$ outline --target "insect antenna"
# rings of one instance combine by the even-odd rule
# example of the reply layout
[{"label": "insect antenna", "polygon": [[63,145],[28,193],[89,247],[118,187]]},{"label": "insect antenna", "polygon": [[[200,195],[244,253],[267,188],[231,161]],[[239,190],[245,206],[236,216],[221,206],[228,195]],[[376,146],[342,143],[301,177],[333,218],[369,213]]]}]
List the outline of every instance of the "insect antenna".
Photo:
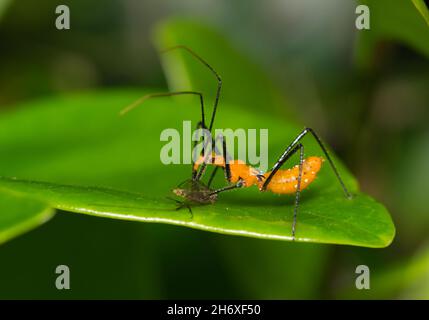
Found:
[{"label": "insect antenna", "polygon": [[145,95],[139,98],[129,105],[120,111],[120,115],[122,116],[129,112],[146,101],[147,100],[153,98],[161,97],[165,97],[181,95],[196,95],[199,97],[201,110],[201,126],[206,129],[205,120],[204,101],[203,96],[200,92],[192,91],[178,91],[176,92],[169,92],[153,93]]},{"label": "insect antenna", "polygon": [[165,53],[174,50],[178,49],[182,49],[186,51],[199,61],[210,70],[217,80],[217,87],[213,109],[209,127],[208,127],[210,132],[211,132],[213,127],[214,121],[216,114],[222,86],[222,80],[220,76],[216,70],[206,61],[200,56],[198,54],[188,47],[184,45],[177,45],[170,47],[163,50],[160,52]]},{"label": "insect antenna", "polygon": [[[178,49],[183,49],[189,53],[196,59],[210,70],[217,80],[217,88],[214,102],[213,109],[208,129],[212,134],[212,130],[217,110],[218,102],[219,102],[220,94],[222,87],[222,80],[220,76],[216,70],[205,60],[194,51],[188,47],[184,45],[176,45],[165,49],[160,52],[164,53]],[[205,170],[207,164],[205,160],[201,165],[197,174],[192,175],[194,179],[199,180],[202,176]],[[213,146],[214,142],[212,138],[212,146],[211,150],[213,150]]]},{"label": "insect antenna", "polygon": [[[196,59],[210,70],[217,80],[217,87],[213,109],[208,130],[209,130],[211,134],[216,114],[222,86],[222,80],[220,76],[217,72],[211,65],[195,52],[187,46],[183,45],[177,45],[161,50],[161,53],[165,53],[177,49],[182,49],[188,52]],[[201,120],[198,128],[207,129],[205,119],[204,102],[202,93],[194,91],[176,91],[178,92],[157,93],[149,94],[142,97],[138,99],[128,106],[121,111],[119,115],[123,115],[127,113],[150,98],[159,97],[163,97],[188,94],[191,95],[197,95],[200,97],[201,113]],[[199,180],[204,172],[206,165],[206,161],[204,161],[199,168],[198,173],[193,170],[192,175],[193,180]],[[208,146],[204,145],[202,151],[204,155],[204,149]],[[211,143],[213,148],[214,140],[213,137]],[[212,148],[210,150],[214,149]]]}]

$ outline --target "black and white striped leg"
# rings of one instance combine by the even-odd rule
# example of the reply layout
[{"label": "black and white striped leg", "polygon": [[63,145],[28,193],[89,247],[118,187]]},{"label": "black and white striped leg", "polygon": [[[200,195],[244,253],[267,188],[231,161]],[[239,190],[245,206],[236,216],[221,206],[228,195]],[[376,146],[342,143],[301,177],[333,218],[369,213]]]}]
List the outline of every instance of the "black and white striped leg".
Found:
[{"label": "black and white striped leg", "polygon": [[297,216],[299,208],[300,197],[301,191],[300,193],[303,170],[304,152],[304,146],[301,144],[299,144],[298,147],[300,151],[299,167],[299,171],[297,180],[295,198],[295,202],[293,214],[292,229],[292,239],[294,242],[295,238],[296,230]]}]

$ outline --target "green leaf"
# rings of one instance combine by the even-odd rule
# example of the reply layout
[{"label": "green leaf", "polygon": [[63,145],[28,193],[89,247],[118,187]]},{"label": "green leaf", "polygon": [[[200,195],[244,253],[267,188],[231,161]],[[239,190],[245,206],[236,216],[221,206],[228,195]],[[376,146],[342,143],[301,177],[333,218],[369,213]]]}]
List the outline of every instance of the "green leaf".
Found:
[{"label": "green leaf", "polygon": [[[198,102],[182,104],[180,99],[154,99],[125,117],[118,117],[118,111],[124,106],[136,99],[141,93],[120,91],[116,92],[77,95],[65,98],[55,98],[38,101],[21,107],[20,111],[0,117],[0,161],[1,175],[50,182],[46,183],[6,179],[1,179],[1,188],[28,195],[63,210],[121,219],[170,223],[209,231],[271,239],[290,240],[293,205],[293,197],[258,192],[257,188],[249,188],[223,194],[214,205],[194,207],[192,220],[186,210],[175,211],[175,205],[165,198],[171,189],[190,175],[189,165],[161,165],[158,155],[163,144],[159,140],[160,132],[166,128],[181,128],[181,120],[197,118]],[[330,168],[326,164],[322,169],[318,178],[309,189],[303,192],[297,227],[297,240],[325,243],[334,243],[373,247],[385,247],[393,240],[394,226],[386,209],[371,198],[359,192],[355,180],[339,161],[335,159],[346,184],[356,195],[352,201],[345,198]],[[269,158],[272,163],[302,128],[267,114],[251,114],[236,106],[226,105],[219,112],[218,123],[227,128],[269,128]],[[313,140],[305,138],[306,155],[321,155],[321,151]],[[82,187],[82,185],[93,185],[98,187]]]},{"label": "green leaf", "polygon": [[424,0],[412,0],[413,3],[417,9],[423,17],[428,25],[429,27],[429,10]]},{"label": "green leaf", "polygon": [[[286,98],[278,87],[267,77],[265,73],[222,34],[215,28],[191,20],[175,19],[162,22],[155,30],[154,41],[160,51],[178,45],[186,45],[208,62],[222,77],[223,85],[220,103],[224,103],[245,106],[249,109],[269,110],[293,118],[294,114],[287,104]],[[213,101],[216,91],[217,81],[208,69],[182,50],[177,50],[162,54],[161,57],[168,82],[172,91],[191,89],[203,92],[208,101]]]},{"label": "green leaf", "polygon": [[[248,205],[233,202],[216,204],[193,209],[193,218],[185,211],[177,211],[170,201],[160,198],[151,198],[136,194],[100,188],[70,186],[3,178],[0,181],[0,188],[6,191],[12,190],[45,202],[58,209],[117,219],[175,224],[208,231],[270,239],[290,240],[291,218],[285,217],[284,206],[264,204],[265,212],[256,204]],[[382,207],[367,197],[360,194],[352,201],[338,197],[335,201],[327,202],[323,207],[311,199],[302,204],[300,216],[300,230],[298,240],[303,241],[350,244],[376,247],[388,245],[392,235],[389,226],[389,220],[384,219],[386,214]],[[342,212],[347,212],[349,216],[345,220]],[[371,222],[373,226],[369,228]]]},{"label": "green leaf", "polygon": [[359,2],[366,5],[370,8],[370,30],[365,30],[359,31],[359,42],[357,58],[360,65],[365,66],[369,65],[377,44],[381,41],[396,41],[407,45],[429,58],[429,35],[428,10],[425,4],[422,0],[400,0],[393,2],[389,0],[378,0],[376,1],[362,0]]},{"label": "green leaf", "polygon": [[42,202],[32,199],[30,199],[24,195],[16,195],[5,193],[0,193],[0,244],[10,239],[28,231],[42,224],[51,218],[54,212],[49,206]]}]

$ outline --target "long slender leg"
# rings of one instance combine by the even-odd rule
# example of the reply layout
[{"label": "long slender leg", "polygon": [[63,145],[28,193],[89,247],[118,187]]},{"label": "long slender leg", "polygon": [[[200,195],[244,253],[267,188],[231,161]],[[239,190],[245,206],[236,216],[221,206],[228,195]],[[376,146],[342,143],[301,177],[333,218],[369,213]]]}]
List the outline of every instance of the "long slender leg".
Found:
[{"label": "long slender leg", "polygon": [[275,164],[271,170],[271,174],[267,178],[264,183],[261,189],[262,191],[266,189],[272,178],[283,164],[290,158],[290,154],[293,149],[300,141],[306,134],[310,132],[319,145],[326,157],[343,190],[346,197],[351,198],[352,197],[345,185],[338,172],[336,167],[333,162],[321,140],[312,128],[305,128],[292,142],[286,149]]},{"label": "long slender leg", "polygon": [[223,152],[222,153],[223,158],[225,165],[225,177],[229,184],[231,181],[231,177],[230,160],[231,160],[227,152],[225,137],[221,136]]},{"label": "long slender leg", "polygon": [[[188,52],[201,63],[209,69],[217,79],[217,87],[216,94],[209,126],[210,133],[212,130],[216,114],[222,86],[222,80],[220,76],[217,72],[212,66],[196,53],[188,47],[183,45],[177,45],[160,51],[164,53],[172,50],[179,49],[183,49]],[[176,95],[189,94],[199,95],[201,104],[202,124],[202,128],[207,129],[205,120],[204,107],[203,97],[201,93],[193,91],[177,91],[179,92],[163,93],[159,93],[149,94],[142,97],[124,109],[120,112],[121,116],[130,111],[143,102],[149,98],[158,97],[172,96]],[[206,165],[206,160],[200,167],[198,174],[192,169],[192,180],[199,180],[204,172]],[[203,152],[205,150],[203,146]],[[213,146],[213,139],[212,144]]]},{"label": "long slender leg", "polygon": [[[221,134],[220,134],[216,137],[215,146],[215,152],[216,154],[220,154],[222,155],[225,166],[224,170],[225,178],[229,184],[231,181],[231,170],[230,165],[231,157],[228,152],[227,149],[225,137]],[[222,152],[219,152],[218,148],[217,147],[217,141],[219,141],[219,139],[222,143]]]},{"label": "long slender leg", "polygon": [[[216,138],[213,144],[214,148],[215,154],[222,154],[222,155],[225,165],[224,171],[225,177],[229,184],[231,181],[231,173],[230,164],[231,158],[227,151],[226,142],[223,135],[219,134]],[[218,166],[217,168],[216,166],[210,177],[208,184],[209,187],[217,171]],[[217,143],[220,139],[222,142],[222,153],[220,153],[217,147]],[[197,176],[199,180],[199,177],[200,179],[203,172],[202,168]],[[208,160],[209,159],[205,159],[204,163],[201,165],[205,170],[206,164],[206,160]]]},{"label": "long slender leg", "polygon": [[300,150],[299,170],[296,188],[295,201],[293,216],[292,229],[292,240],[295,240],[296,225],[297,221],[297,216],[299,207],[301,182],[302,178],[303,169],[304,153],[304,146],[300,143],[298,146]]},{"label": "long slender leg", "polygon": [[[301,143],[296,144],[298,145],[293,146],[285,157],[283,158],[281,163],[277,168],[276,172],[272,172],[270,174],[266,179],[262,188],[261,189],[262,191],[266,190],[266,188],[269,184],[271,182],[272,178],[277,171],[281,168],[281,166],[285,164],[287,161],[289,159],[300,149],[301,145]],[[278,163],[280,162],[276,162],[276,166]],[[267,184],[267,182],[268,178],[269,180]],[[265,185],[265,189],[264,187]]]},{"label": "long slender leg", "polygon": [[202,177],[202,176],[205,171],[207,166],[207,162],[212,159],[212,153],[213,141],[212,139],[210,140],[211,148],[208,150],[211,152],[205,152],[205,151],[207,147],[207,143],[204,143],[202,155],[203,154],[204,156],[202,163],[199,166],[198,170],[194,170],[193,168],[193,180],[199,181]]},{"label": "long slender leg", "polygon": [[[200,180],[206,168],[207,164],[208,161],[212,159],[212,157],[213,149],[215,154],[221,154],[223,155],[225,166],[224,173],[225,171],[225,177],[229,183],[230,181],[231,176],[230,165],[229,163],[230,159],[228,152],[227,154],[226,146],[226,142],[223,136],[224,135],[219,135],[210,143],[212,143],[211,154],[208,153],[205,157],[203,163],[199,166],[199,171],[195,179]],[[218,140],[222,140],[222,149],[223,151],[224,152],[220,153],[217,147],[217,144]],[[216,172],[214,171],[211,176],[209,181],[210,181],[215,177],[213,176]]]},{"label": "long slender leg", "polygon": [[[207,162],[212,160],[213,156],[213,149],[215,152],[215,154],[218,154],[218,151],[216,145],[217,141],[219,138],[220,137],[216,137],[216,139],[211,139],[210,144],[211,142],[210,154],[208,151],[205,155],[203,161],[199,167],[198,170],[198,172],[195,177],[194,180],[200,180],[202,177],[205,171],[207,166]],[[213,172],[211,177],[209,181],[211,181],[214,177],[215,172]],[[204,145],[207,147],[207,144]]]},{"label": "long slender leg", "polygon": [[300,143],[299,143],[293,147],[285,158],[282,164],[283,164],[299,150],[300,150],[299,167],[297,182],[296,186],[295,199],[294,209],[293,213],[292,230],[292,240],[295,240],[295,236],[297,217],[298,212],[299,208],[300,197],[301,191],[300,192],[303,171],[304,153],[304,146]]},{"label": "long slender leg", "polygon": [[244,181],[240,180],[235,184],[233,185],[229,185],[225,187],[220,188],[210,193],[210,195],[217,194],[218,194],[222,192],[227,191],[234,189],[239,188],[243,186],[243,182]]},{"label": "long slender leg", "polygon": [[219,168],[219,167],[216,166],[212,172],[208,181],[207,186],[209,189],[210,187],[212,182]]},{"label": "long slender leg", "polygon": [[[215,77],[217,81],[217,87],[214,104],[213,105],[213,109],[208,130],[212,133],[212,130],[216,114],[222,86],[222,80],[220,76],[217,72],[211,65],[195,52],[187,46],[183,45],[176,45],[161,51],[163,53],[177,49],[182,49],[186,51],[192,55],[196,59],[206,67],[210,70]],[[195,174],[194,171],[192,178],[195,180],[200,180],[204,171],[206,167],[206,159],[199,168],[199,172]],[[204,116],[203,119],[204,128],[206,128],[204,120]],[[212,138],[212,147],[214,142]]]},{"label": "long slender leg", "polygon": [[[219,135],[220,136],[216,137],[216,141],[219,139],[223,140],[222,141],[222,151],[223,160],[225,164],[224,172],[226,180],[227,180],[229,184],[231,181],[231,172],[230,165],[229,161],[231,160],[229,155],[227,151],[226,142],[223,136]],[[243,186],[243,181],[240,179],[236,184],[223,187],[212,192],[211,194],[216,194],[234,189],[239,188]],[[220,167],[215,167],[215,169],[212,174],[209,181],[209,186],[216,172],[216,170]],[[216,147],[216,142],[215,144],[215,151],[218,152],[217,148]]]},{"label": "long slender leg", "polygon": [[282,164],[283,164],[299,150],[300,150],[299,169],[296,188],[295,197],[295,201],[293,214],[292,231],[292,240],[295,240],[295,234],[297,218],[298,210],[299,209],[300,193],[301,185],[303,169],[304,153],[304,146],[300,143],[299,143],[293,147],[285,157]]},{"label": "long slender leg", "polygon": [[202,128],[206,128],[205,120],[204,101],[202,94],[200,92],[192,91],[178,91],[176,92],[172,92],[154,93],[145,95],[135,101],[131,104],[120,111],[120,115],[123,115],[127,113],[146,101],[147,100],[153,98],[162,97],[166,97],[180,95],[195,95],[199,96],[201,109],[201,118]]},{"label": "long slender leg", "polygon": [[193,213],[191,208],[189,204],[188,204],[184,201],[180,201],[176,199],[170,197],[166,197],[166,199],[173,201],[177,204],[177,205],[175,210],[177,211],[181,209],[186,207],[188,210],[190,214],[190,218],[193,219]]},{"label": "long slender leg", "polygon": [[[198,92],[192,91],[179,91],[177,92],[155,93],[146,95],[138,99],[134,102],[125,108],[120,112],[120,115],[124,115],[144,102],[149,99],[159,97],[166,97],[180,95],[195,95],[199,96],[200,100],[201,110],[201,120],[197,124],[197,129],[201,128],[206,129],[205,118],[204,104],[204,100],[202,94]],[[197,174],[192,163],[192,177],[194,180]],[[193,150],[195,150],[196,145],[198,141],[195,141]],[[205,146],[203,146],[202,152],[204,155]]]},{"label": "long slender leg", "polygon": [[[198,171],[196,169],[195,171],[193,160],[192,162],[192,179],[195,180],[196,180],[197,175]],[[194,159],[194,152],[196,149],[196,148],[198,141],[194,141],[192,152],[193,152],[192,157],[192,159]],[[197,124],[196,129],[204,128],[204,125],[200,120]],[[207,145],[204,144],[201,153],[204,154],[205,154],[205,150],[207,146]]]},{"label": "long slender leg", "polygon": [[[224,172],[226,180],[229,182],[231,181],[231,172],[230,165],[229,160],[230,162],[230,157],[227,151],[226,142],[223,136],[222,137],[221,135],[223,152],[222,151],[223,158],[225,165]],[[219,168],[220,167],[216,166],[212,173],[208,182],[208,187],[210,187],[211,183]],[[218,150],[215,143],[215,152],[218,153]]]},{"label": "long slender leg", "polygon": [[210,133],[212,130],[215,117],[219,100],[222,86],[222,80],[220,76],[217,72],[212,66],[196,53],[188,47],[184,45],[176,45],[161,51],[162,52],[164,53],[173,50],[178,49],[182,49],[188,52],[189,53],[200,62],[210,70],[216,78],[217,80],[217,87],[215,99],[211,118],[209,128]]}]

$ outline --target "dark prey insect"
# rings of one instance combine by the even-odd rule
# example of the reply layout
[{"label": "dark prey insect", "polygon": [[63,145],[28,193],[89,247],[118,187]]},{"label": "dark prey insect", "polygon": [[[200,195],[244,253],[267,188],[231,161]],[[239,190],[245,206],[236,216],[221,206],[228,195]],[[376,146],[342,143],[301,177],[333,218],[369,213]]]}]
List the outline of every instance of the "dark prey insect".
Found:
[{"label": "dark prey insect", "polygon": [[[324,161],[323,157],[312,156],[304,159],[304,146],[300,141],[308,134],[313,137],[323,152],[335,175],[346,197],[351,199],[351,195],[340,176],[336,167],[322,141],[312,128],[304,128],[286,148],[270,171],[264,173],[259,171],[240,160],[231,159],[227,151],[225,139],[220,135],[211,141],[213,152],[208,154],[203,151],[192,167],[192,178],[186,181],[173,190],[173,193],[180,197],[184,201],[174,200],[179,203],[178,209],[186,207],[190,210],[191,205],[200,205],[213,204],[217,199],[218,194],[225,191],[256,185],[260,191],[269,191],[279,194],[295,194],[292,227],[292,239],[295,240],[297,217],[299,207],[301,191],[308,187],[315,179]],[[203,128],[212,131],[222,86],[222,81],[220,76],[209,64],[187,46],[179,45],[166,50],[179,49],[184,49],[205,66],[213,73],[217,81],[217,89],[209,126],[206,127],[203,95],[195,91],[183,91],[164,93],[155,93],[144,96],[123,110],[121,114],[126,113],[149,98],[179,95],[195,95],[200,98],[201,114],[201,119],[196,128]],[[219,168],[223,169],[228,185],[216,190],[209,188]],[[299,163],[290,169],[280,169],[293,155],[299,151]],[[200,181],[206,169],[208,164],[214,167],[207,185]],[[216,147],[219,139],[222,145],[221,153]]]},{"label": "dark prey insect", "polygon": [[168,197],[166,198],[176,202],[177,204],[176,210],[179,210],[183,208],[187,208],[193,217],[192,206],[199,205],[203,205],[212,204],[216,202],[217,198],[217,193],[216,193],[201,181],[192,179],[188,179],[179,184],[177,187],[172,190],[173,194],[183,199],[182,201]]}]

